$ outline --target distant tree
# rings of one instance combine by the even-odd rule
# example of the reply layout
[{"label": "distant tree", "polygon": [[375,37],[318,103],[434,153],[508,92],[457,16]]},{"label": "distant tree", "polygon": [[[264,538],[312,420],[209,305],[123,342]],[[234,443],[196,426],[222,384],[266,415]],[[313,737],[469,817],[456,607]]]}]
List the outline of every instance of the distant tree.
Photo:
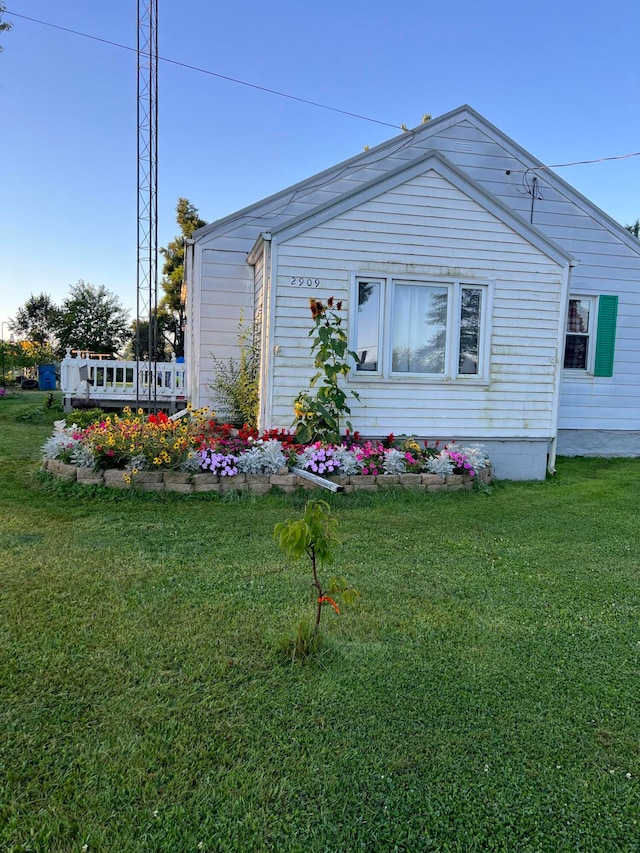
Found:
[{"label": "distant tree", "polygon": [[56,325],[59,352],[63,355],[67,348],[85,350],[96,353],[115,354],[120,352],[131,335],[128,312],[124,309],[116,295],[108,291],[103,285],[95,286],[81,280],[70,289],[70,295],[63,303],[60,309]]},{"label": "distant tree", "polygon": [[[168,361],[170,357],[167,335],[174,319],[166,311],[159,309],[156,314],[155,357],[151,359],[158,362]],[[149,359],[150,340],[149,335],[149,320],[141,320],[139,323],[136,319],[131,325],[132,339],[127,345],[126,353],[128,358],[136,359],[136,340],[139,347],[139,358],[145,361]]]},{"label": "distant tree", "polygon": [[23,306],[19,308],[14,318],[9,321],[9,327],[20,339],[34,343],[42,347],[47,346],[51,347],[55,346],[59,309],[48,294],[42,292],[36,296],[32,294]]},{"label": "distant tree", "polygon": [[177,220],[181,233],[165,247],[160,249],[165,259],[161,284],[164,294],[158,306],[170,316],[170,322],[164,332],[176,356],[184,356],[184,334],[186,314],[182,298],[182,288],[186,240],[191,237],[195,230],[208,224],[199,217],[197,208],[185,198],[179,197],[176,209]]},{"label": "distant tree", "polygon": [[14,345],[15,359],[15,364],[22,369],[50,363],[56,360],[56,355],[52,347],[48,344],[41,344],[30,341],[20,341]]},{"label": "distant tree", "polygon": [[636,220],[633,224],[629,224],[624,227],[637,238],[640,238],[640,219],[636,219]]},{"label": "distant tree", "polygon": [[0,382],[4,388],[7,382],[13,379],[17,370],[25,366],[25,361],[22,355],[22,347],[13,341],[4,341],[0,340]]},{"label": "distant tree", "polygon": [[[13,22],[2,21],[2,17],[6,12],[6,5],[2,2],[0,2],[0,33],[7,32],[11,30],[13,26]],[[3,52],[3,48],[0,44],[0,53]]]}]

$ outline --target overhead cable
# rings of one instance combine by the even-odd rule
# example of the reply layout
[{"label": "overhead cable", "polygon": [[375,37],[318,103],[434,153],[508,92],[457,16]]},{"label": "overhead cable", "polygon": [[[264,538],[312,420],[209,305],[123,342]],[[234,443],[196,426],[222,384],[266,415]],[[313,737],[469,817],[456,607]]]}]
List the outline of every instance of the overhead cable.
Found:
[{"label": "overhead cable", "polygon": [[[393,123],[349,111],[273,89],[196,66],[166,57],[158,56],[159,61],[180,67],[280,97],[295,101],[326,110],[395,129],[406,130],[406,125]],[[135,53],[137,52],[136,48],[83,32],[28,16],[5,9],[3,13],[75,35]],[[508,172],[523,172],[562,168],[581,165],[587,165],[609,161],[620,160],[640,156],[640,151],[626,154],[584,160],[532,167],[520,170],[508,170]]]},{"label": "overhead cable", "polygon": [[[170,64],[240,85],[319,108],[356,118],[361,120],[386,126],[396,129],[403,129],[401,125],[380,120],[283,92],[196,66],[166,57],[158,56],[159,61]],[[6,10],[4,14],[7,14],[72,34],[135,53],[137,52],[136,48],[49,22]]]}]

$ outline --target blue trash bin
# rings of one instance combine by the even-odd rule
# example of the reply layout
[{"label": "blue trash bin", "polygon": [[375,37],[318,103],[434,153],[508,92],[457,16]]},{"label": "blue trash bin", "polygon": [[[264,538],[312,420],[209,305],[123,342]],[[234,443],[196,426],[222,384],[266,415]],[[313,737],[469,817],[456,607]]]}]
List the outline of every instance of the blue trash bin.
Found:
[{"label": "blue trash bin", "polygon": [[41,390],[55,390],[56,386],[56,373],[54,365],[42,365],[38,367],[38,385]]}]

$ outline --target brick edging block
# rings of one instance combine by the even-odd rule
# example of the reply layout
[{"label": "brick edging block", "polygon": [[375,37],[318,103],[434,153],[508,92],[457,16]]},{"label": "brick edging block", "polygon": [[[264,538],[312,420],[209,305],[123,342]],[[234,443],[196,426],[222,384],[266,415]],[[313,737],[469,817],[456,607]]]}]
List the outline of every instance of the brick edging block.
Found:
[{"label": "brick edging block", "polygon": [[[144,491],[168,491],[185,494],[211,492],[219,494],[234,491],[241,491],[256,495],[268,494],[274,486],[286,493],[291,493],[297,488],[315,488],[312,483],[291,472],[268,475],[250,475],[240,474],[230,477],[224,477],[206,472],[194,474],[171,471],[140,472],[134,475],[119,469],[95,471],[66,464],[57,460],[42,460],[42,470],[67,480],[89,485],[103,485],[110,488],[137,488]],[[493,480],[491,469],[487,468],[478,472],[474,479],[464,475],[450,475],[446,477],[427,473],[408,473],[397,475],[337,475],[326,478],[341,486],[346,493],[357,491],[376,491],[389,488],[403,488],[430,493],[471,489],[475,479],[487,484]]]}]

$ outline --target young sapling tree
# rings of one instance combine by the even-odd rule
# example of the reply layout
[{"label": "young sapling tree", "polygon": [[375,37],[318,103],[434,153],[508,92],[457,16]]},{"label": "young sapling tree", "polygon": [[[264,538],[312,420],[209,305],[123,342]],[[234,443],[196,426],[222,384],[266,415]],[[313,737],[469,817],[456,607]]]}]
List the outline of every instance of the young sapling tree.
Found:
[{"label": "young sapling tree", "polygon": [[[334,596],[339,596],[344,604],[351,604],[360,594],[355,588],[348,587],[344,579],[335,576],[331,578],[328,587],[324,587],[319,574],[320,566],[334,563],[336,549],[341,543],[338,533],[338,523],[326,501],[320,500],[311,500],[306,503],[302,518],[295,520],[290,519],[275,525],[274,536],[279,546],[292,560],[296,561],[306,556],[309,560],[312,576],[312,584],[315,600],[315,620],[310,635],[301,643],[304,647],[301,651],[308,655],[313,648],[317,647],[317,642],[323,607],[328,603],[339,615],[340,609]],[[298,634],[299,638],[305,634],[299,629]]]}]

